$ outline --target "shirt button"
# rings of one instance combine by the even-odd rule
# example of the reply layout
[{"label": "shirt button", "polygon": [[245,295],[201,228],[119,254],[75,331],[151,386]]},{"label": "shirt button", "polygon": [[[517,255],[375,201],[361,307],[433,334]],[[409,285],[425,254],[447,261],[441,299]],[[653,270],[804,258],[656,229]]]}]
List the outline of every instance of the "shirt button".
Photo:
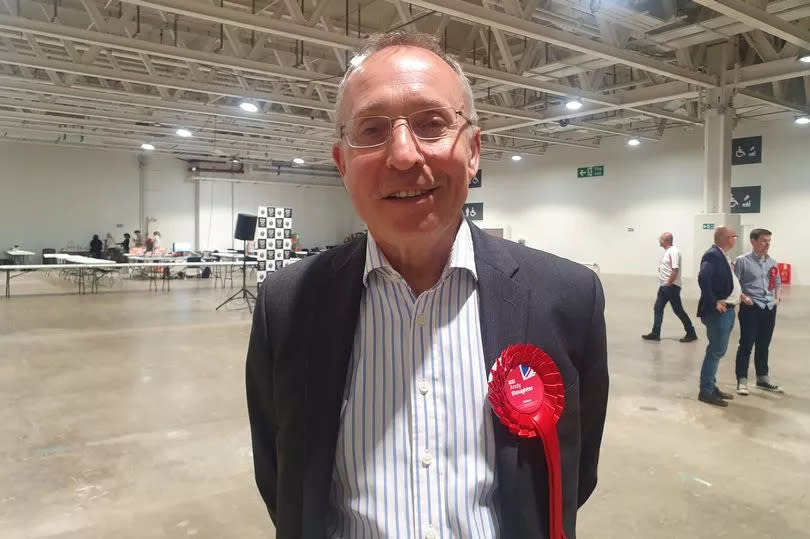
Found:
[{"label": "shirt button", "polygon": [[421,380],[418,385],[418,388],[421,394],[424,395],[428,393],[430,388],[429,383],[425,380]]},{"label": "shirt button", "polygon": [[418,325],[424,327],[426,323],[426,317],[424,314],[420,314],[416,317],[416,321]]},{"label": "shirt button", "polygon": [[429,451],[425,451],[422,457],[422,462],[423,466],[427,468],[428,467],[432,464],[433,460],[433,458]]},{"label": "shirt button", "polygon": [[438,535],[436,531],[432,527],[428,527],[425,532],[425,536],[424,534],[425,539],[437,539]]}]

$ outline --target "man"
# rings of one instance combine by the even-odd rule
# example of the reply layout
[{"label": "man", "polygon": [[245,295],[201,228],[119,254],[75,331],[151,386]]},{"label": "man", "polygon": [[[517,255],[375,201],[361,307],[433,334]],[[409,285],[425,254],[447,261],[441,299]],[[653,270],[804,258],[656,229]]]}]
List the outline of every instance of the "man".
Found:
[{"label": "man", "polygon": [[706,327],[708,342],[700,375],[700,383],[699,400],[713,405],[727,407],[727,400],[733,399],[733,395],[720,391],[716,384],[716,374],[719,362],[726,353],[730,334],[734,324],[734,308],[741,302],[751,305],[751,299],[742,294],[739,281],[733,271],[727,253],[735,246],[737,237],[736,231],[730,227],[721,226],[715,230],[714,243],[702,256],[698,280],[701,291],[697,315]]},{"label": "man", "polygon": [[747,383],[750,356],[752,349],[756,344],[755,360],[756,387],[768,391],[782,393],[782,388],[770,382],[768,362],[769,356],[769,346],[775,326],[777,307],[781,300],[782,285],[777,262],[768,255],[772,234],[769,230],[758,228],[749,232],[752,251],[737,258],[735,264],[735,273],[740,281],[742,292],[753,300],[753,305],[742,305],[739,312],[740,338],[736,356],[737,393],[741,395],[749,395]]},{"label": "man", "polygon": [[682,285],[680,268],[681,264],[681,255],[678,247],[673,245],[673,235],[669,232],[664,232],[659,238],[659,244],[665,251],[658,267],[659,287],[654,308],[654,321],[652,331],[648,334],[642,336],[644,340],[660,341],[660,334],[665,306],[669,302],[672,306],[673,311],[681,321],[685,330],[685,336],[679,340],[685,343],[697,340],[697,336],[693,325],[683,308],[680,295]]},{"label": "man", "polygon": [[446,56],[432,36],[395,33],[374,37],[353,61],[338,91],[336,118],[339,138],[332,153],[354,208],[368,226],[368,235],[267,276],[257,303],[247,360],[247,391],[257,483],[280,539],[338,537],[548,537],[548,478],[543,447],[538,438],[516,438],[496,419],[487,402],[487,376],[496,358],[510,344],[531,343],[549,353],[563,377],[565,405],[557,426],[560,444],[564,531],[574,539],[577,511],[594,489],[608,390],[603,290],[595,273],[572,262],[487,235],[461,217],[469,181],[478,169],[481,140],[471,89],[459,65]]}]

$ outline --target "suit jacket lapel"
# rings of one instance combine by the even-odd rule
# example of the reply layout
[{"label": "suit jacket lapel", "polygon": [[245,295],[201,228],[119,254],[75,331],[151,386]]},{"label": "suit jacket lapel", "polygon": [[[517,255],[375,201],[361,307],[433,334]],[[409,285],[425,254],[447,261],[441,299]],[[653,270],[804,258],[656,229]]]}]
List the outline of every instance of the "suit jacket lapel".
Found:
[{"label": "suit jacket lapel", "polygon": [[[315,311],[314,326],[306,332],[312,340],[305,348],[306,353],[302,360],[307,367],[299,373],[304,381],[307,424],[301,426],[307,441],[307,465],[303,479],[302,522],[303,537],[322,537],[324,533],[340,418],[347,372],[351,356],[363,290],[362,275],[365,263],[366,241],[362,240],[340,253],[332,262],[332,273],[315,286],[308,298],[308,306]],[[314,337],[313,332],[322,336]]]},{"label": "suit jacket lapel", "polygon": [[[526,342],[531,296],[531,290],[516,281],[515,276],[519,268],[517,263],[500,242],[496,241],[471,223],[471,227],[478,275],[480,310],[480,319],[487,374],[502,351],[508,345]],[[492,413],[496,451],[496,470],[501,511],[502,533],[504,537],[520,537],[526,528],[525,523],[533,518],[534,512],[525,509],[526,499],[519,499],[534,491],[532,472],[524,467],[521,471],[518,455],[518,439],[509,432]]]}]

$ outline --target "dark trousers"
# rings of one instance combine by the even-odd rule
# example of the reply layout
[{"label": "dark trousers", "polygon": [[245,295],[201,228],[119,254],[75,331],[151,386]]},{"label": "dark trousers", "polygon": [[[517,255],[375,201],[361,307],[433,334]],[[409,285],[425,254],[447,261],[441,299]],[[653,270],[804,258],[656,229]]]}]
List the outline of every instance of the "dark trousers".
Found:
[{"label": "dark trousers", "polygon": [[660,286],[658,290],[657,297],[654,307],[654,321],[652,331],[653,334],[660,335],[664,312],[665,307],[668,302],[671,304],[673,311],[682,323],[686,332],[694,331],[693,324],[683,308],[680,296],[681,287],[675,285],[670,286]]},{"label": "dark trousers", "polygon": [[768,363],[769,348],[775,325],[777,307],[770,309],[762,308],[755,304],[750,306],[742,304],[739,310],[740,338],[736,356],[736,375],[737,379],[748,377],[749,362],[752,349],[755,345],[755,370],[757,376],[767,376],[769,372]]}]

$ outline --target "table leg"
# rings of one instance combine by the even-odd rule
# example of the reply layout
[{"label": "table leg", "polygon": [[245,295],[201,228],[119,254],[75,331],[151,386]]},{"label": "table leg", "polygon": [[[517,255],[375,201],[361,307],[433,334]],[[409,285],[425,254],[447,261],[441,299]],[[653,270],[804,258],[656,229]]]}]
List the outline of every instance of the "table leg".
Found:
[{"label": "table leg", "polygon": [[10,299],[10,271],[7,270],[6,273],[5,297]]}]

